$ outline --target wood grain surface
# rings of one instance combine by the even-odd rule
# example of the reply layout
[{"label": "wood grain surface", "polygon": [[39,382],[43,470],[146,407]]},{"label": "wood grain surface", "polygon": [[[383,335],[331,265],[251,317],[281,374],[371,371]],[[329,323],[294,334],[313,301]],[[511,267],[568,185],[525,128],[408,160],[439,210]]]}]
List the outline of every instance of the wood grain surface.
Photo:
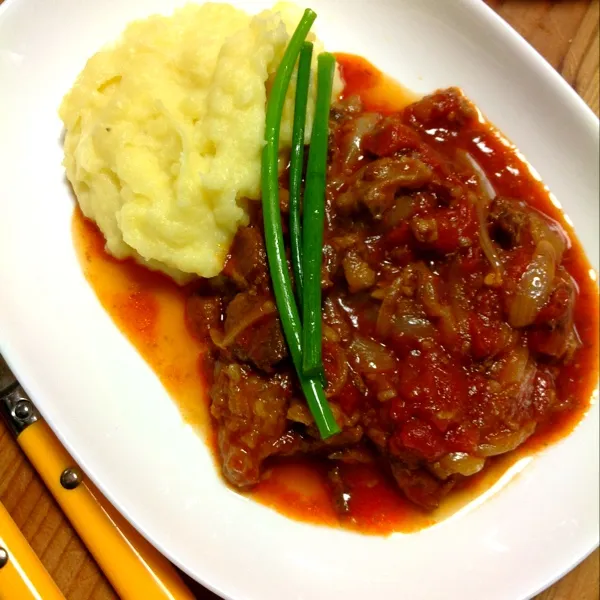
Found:
[{"label": "wood grain surface", "polygon": [[[114,600],[116,596],[53,500],[27,462],[8,432],[0,421],[0,498],[66,596],[70,600]],[[488,4],[532,44],[563,76],[598,115],[599,107],[599,0],[487,0]],[[597,549],[593,554],[560,581],[538,596],[535,600],[596,600],[600,599],[599,580],[600,555]],[[216,596],[197,585],[191,584],[199,600],[216,600]]]}]

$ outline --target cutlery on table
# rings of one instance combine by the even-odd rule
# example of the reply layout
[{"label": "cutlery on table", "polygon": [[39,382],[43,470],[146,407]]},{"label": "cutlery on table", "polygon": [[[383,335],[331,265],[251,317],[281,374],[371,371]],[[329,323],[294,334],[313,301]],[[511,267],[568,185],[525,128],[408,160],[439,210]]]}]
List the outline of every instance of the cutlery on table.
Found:
[{"label": "cutlery on table", "polygon": [[[193,596],[169,561],[164,557],[135,530],[102,495],[84,475],[47,425],[0,355],[0,413],[15,436],[18,443],[115,590],[122,600],[193,600]],[[3,521],[0,521],[0,544],[4,528]],[[33,563],[23,560],[23,570]],[[19,600],[28,596],[13,596]],[[44,600],[55,597],[43,595]]]},{"label": "cutlery on table", "polygon": [[64,600],[64,597],[55,583],[3,505],[0,503],[0,599],[5,600]]}]

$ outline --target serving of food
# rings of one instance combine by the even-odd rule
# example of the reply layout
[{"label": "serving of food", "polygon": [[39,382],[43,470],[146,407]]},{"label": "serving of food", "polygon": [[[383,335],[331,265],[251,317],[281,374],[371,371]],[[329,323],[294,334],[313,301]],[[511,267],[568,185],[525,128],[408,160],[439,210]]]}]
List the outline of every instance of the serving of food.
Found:
[{"label": "serving of food", "polygon": [[[182,292],[189,331],[201,344],[199,355],[216,436],[217,459],[227,482],[238,490],[265,489],[285,513],[327,495],[342,524],[378,531],[410,526],[401,497],[428,512],[507,453],[568,431],[586,410],[597,379],[597,290],[584,254],[548,194],[519,155],[457,87],[440,90],[400,108],[384,93],[373,99],[373,83],[383,77],[363,59],[340,55],[336,72],[331,55],[321,54],[316,79],[312,43],[299,48],[314,17],[307,11],[290,42],[288,32],[298,20],[291,5],[251,18],[229,5],[204,4],[131,25],[116,46],[93,56],[60,107],[66,129],[65,165],[83,214],[94,220],[106,239],[106,251],[117,258],[129,257],[188,286]],[[201,34],[205,27],[215,51],[190,52],[187,36]],[[296,482],[301,461],[321,475],[305,492]],[[300,56],[291,93],[278,78],[297,61]],[[157,304],[151,293],[135,292],[138,303]],[[294,485],[281,474],[292,460]],[[260,183],[260,159],[265,136],[262,189]],[[160,304],[147,327],[159,321]],[[272,110],[279,101],[282,117]],[[110,280],[101,289],[110,295]]]},{"label": "serving of food", "polygon": [[60,104],[63,165],[76,202],[71,230],[81,269],[106,312],[159,378],[182,415],[213,454],[221,485],[231,496],[232,515],[248,497],[252,512],[266,505],[292,529],[306,523],[329,526],[309,529],[314,536],[341,535],[391,544],[395,533],[410,533],[416,547],[441,527],[452,527],[474,505],[482,515],[491,490],[507,495],[518,482],[504,483],[587,421],[598,383],[598,290],[596,273],[561,206],[520,151],[486,118],[487,108],[469,99],[469,89],[448,85],[417,94],[395,82],[359,54],[330,53],[311,30],[317,14],[284,2],[256,13],[226,4],[204,3],[130,22],[121,34],[87,61]]}]

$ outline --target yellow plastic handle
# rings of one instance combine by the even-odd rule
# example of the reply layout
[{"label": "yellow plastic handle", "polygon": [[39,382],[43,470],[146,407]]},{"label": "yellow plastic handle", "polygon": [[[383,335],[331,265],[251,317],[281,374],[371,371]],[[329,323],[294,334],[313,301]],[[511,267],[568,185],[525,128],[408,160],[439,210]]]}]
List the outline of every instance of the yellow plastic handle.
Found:
[{"label": "yellow plastic handle", "polygon": [[61,483],[61,474],[67,469],[75,467],[75,463],[43,420],[39,420],[26,428],[17,438],[20,445],[73,526],[122,600],[194,600],[194,597],[178,575],[173,565],[139,534],[110,504],[90,482],[85,480],[73,489],[66,489]]},{"label": "yellow plastic handle", "polygon": [[[7,553],[7,561],[0,569],[0,600],[66,600],[5,508],[0,503],[0,548]],[[3,553],[2,564],[6,558]]]}]

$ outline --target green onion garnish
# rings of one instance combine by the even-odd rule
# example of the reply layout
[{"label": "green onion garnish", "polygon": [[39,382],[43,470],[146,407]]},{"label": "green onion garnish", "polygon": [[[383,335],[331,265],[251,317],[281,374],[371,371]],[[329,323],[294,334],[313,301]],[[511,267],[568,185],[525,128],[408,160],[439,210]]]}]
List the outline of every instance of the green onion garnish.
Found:
[{"label": "green onion garnish", "polygon": [[290,275],[288,270],[283,236],[278,185],[278,158],[280,123],[285,98],[294,67],[304,41],[316,17],[312,10],[307,9],[290,40],[275,76],[267,104],[265,131],[265,146],[263,150],[261,179],[263,212],[266,250],[275,298],[283,330],[301,386],[309,407],[322,438],[326,438],[338,432],[339,428],[334,418],[325,396],[321,382],[317,379],[305,377],[302,372],[302,330],[298,311],[294,298]]},{"label": "green onion garnish", "polygon": [[321,267],[322,263],[325,199],[325,195],[329,116],[335,66],[335,57],[328,53],[321,53],[318,58],[318,74],[317,93],[313,126],[308,158],[303,208],[303,357],[302,371],[307,376],[323,376],[322,351],[321,300]]},{"label": "green onion garnish", "polygon": [[302,263],[302,233],[300,211],[301,188],[303,171],[305,126],[313,46],[312,42],[304,42],[300,54],[298,65],[291,153],[289,186],[290,198],[290,233],[291,261],[295,279],[296,297],[300,310],[302,310],[303,280]]}]

